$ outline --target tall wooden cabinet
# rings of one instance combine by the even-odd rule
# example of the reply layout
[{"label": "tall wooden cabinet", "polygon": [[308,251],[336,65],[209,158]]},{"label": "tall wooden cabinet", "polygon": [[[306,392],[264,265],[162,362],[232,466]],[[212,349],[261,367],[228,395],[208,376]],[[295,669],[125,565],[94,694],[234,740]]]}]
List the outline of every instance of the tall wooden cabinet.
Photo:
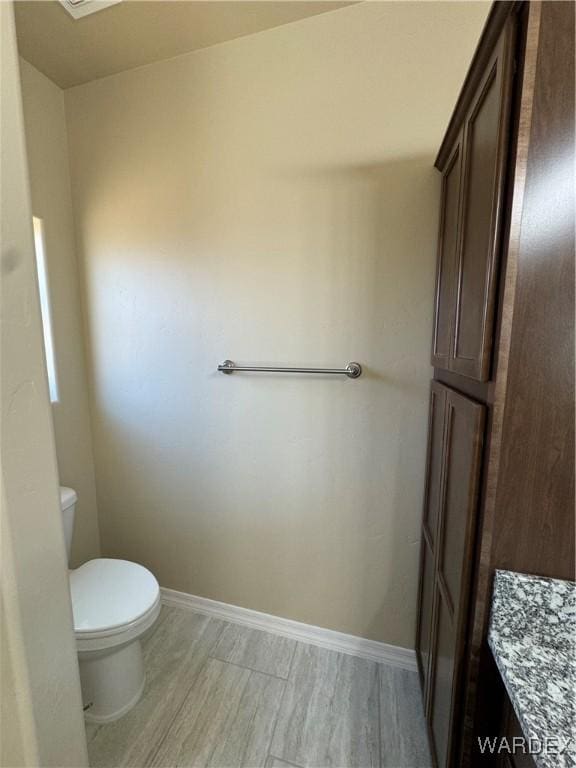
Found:
[{"label": "tall wooden cabinet", "polygon": [[435,319],[432,358],[432,365],[481,381],[488,380],[490,373],[496,298],[497,272],[504,197],[503,193],[508,146],[514,60],[515,19],[512,15],[507,21],[493,50],[477,78],[477,82],[470,96],[467,111],[461,117],[457,135],[449,147],[441,149],[436,163],[442,174],[441,219],[439,237]]},{"label": "tall wooden cabinet", "polygon": [[420,584],[420,600],[421,608],[418,629],[418,659],[423,682],[425,710],[430,724],[430,733],[439,761],[443,764],[446,759],[455,700],[452,693],[459,676],[458,662],[461,652],[462,625],[466,622],[468,591],[465,587],[469,579],[475,527],[475,512],[477,505],[486,407],[434,380],[431,386],[430,414],[426,498],[422,531],[422,574]]},{"label": "tall wooden cabinet", "polygon": [[[435,371],[431,386],[425,494],[422,527],[416,649],[433,759],[438,768],[459,768],[488,764],[474,752],[474,736],[489,733],[487,711],[496,710],[502,687],[491,687],[492,673],[486,639],[493,569],[505,567],[569,579],[574,573],[574,187],[558,195],[559,176],[571,174],[574,157],[574,3],[494,2],[435,163],[442,176],[432,361]],[[546,218],[539,213],[546,199],[555,199],[558,207],[546,206]]]},{"label": "tall wooden cabinet", "polygon": [[[489,379],[492,367],[497,287],[513,84],[516,17],[509,14],[466,88],[466,100],[456,112],[436,161],[442,177],[434,331],[432,345],[432,363],[437,370],[483,383]],[[439,766],[450,766],[454,731],[458,726],[458,713],[475,547],[487,405],[461,391],[435,380],[431,386],[427,475],[422,531],[419,612],[416,646],[431,744]]]}]

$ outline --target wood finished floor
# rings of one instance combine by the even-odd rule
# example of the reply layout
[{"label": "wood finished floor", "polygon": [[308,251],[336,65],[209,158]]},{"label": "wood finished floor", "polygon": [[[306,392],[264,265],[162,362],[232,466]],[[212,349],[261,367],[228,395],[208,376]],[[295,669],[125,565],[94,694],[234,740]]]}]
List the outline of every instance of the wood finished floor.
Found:
[{"label": "wood finished floor", "polygon": [[117,722],[102,726],[86,725],[91,768],[147,767],[169,768],[205,766],[227,768],[429,768],[430,763],[417,674],[196,614],[188,610],[163,607],[158,623],[143,644],[147,678],[144,695],[135,708]]}]

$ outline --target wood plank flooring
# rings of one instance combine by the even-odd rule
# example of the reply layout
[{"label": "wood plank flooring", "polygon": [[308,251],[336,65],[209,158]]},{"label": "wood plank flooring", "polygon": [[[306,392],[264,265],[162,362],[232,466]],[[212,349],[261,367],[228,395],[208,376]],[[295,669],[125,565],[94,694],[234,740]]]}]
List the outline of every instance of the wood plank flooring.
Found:
[{"label": "wood plank flooring", "polygon": [[292,671],[288,680],[271,747],[271,755],[291,760],[300,766],[345,766],[352,768],[363,766],[377,767],[380,761],[379,728],[379,706],[378,665],[373,662],[300,643],[296,650]]},{"label": "wood plank flooring", "polygon": [[117,722],[102,726],[86,725],[91,768],[178,768],[206,767],[225,768],[427,768],[431,765],[421,704],[417,674],[199,615],[185,609],[163,607],[158,623],[143,644],[147,678],[145,693],[135,708]]}]

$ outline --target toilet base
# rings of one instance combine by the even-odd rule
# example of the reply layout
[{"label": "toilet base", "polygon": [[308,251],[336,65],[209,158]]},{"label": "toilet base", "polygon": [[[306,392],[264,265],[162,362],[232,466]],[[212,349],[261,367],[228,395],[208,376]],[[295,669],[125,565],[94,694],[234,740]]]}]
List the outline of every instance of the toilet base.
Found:
[{"label": "toilet base", "polygon": [[86,651],[78,653],[85,721],[97,723],[106,723],[114,721],[128,712],[139,700],[143,692],[145,684],[145,676],[140,639],[136,639],[122,646],[98,651]]}]

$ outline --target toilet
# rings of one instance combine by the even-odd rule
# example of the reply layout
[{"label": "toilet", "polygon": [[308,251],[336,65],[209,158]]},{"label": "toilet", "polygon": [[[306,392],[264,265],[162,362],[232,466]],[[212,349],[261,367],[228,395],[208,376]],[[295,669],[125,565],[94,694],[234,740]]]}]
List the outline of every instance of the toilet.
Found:
[{"label": "toilet", "polygon": [[[85,719],[90,722],[103,723],[114,721],[126,713],[137,703],[144,689],[145,677],[140,638],[155,622],[161,609],[159,584],[151,572],[142,566],[132,562],[116,559],[96,558],[69,572],[69,577]],[[77,495],[73,489],[60,487],[61,503],[67,552],[69,561]]]}]

